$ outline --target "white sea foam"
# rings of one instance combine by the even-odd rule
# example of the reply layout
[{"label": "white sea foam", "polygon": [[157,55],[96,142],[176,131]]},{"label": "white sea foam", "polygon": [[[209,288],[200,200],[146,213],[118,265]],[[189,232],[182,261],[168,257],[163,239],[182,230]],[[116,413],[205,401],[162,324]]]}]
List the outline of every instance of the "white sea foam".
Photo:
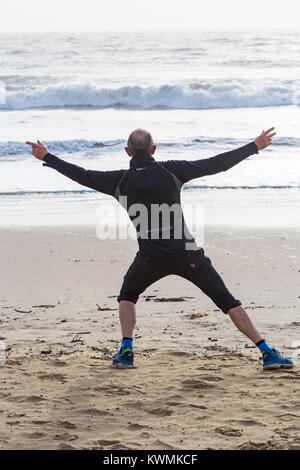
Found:
[{"label": "white sea foam", "polygon": [[[79,139],[69,139],[71,140],[51,141],[43,141],[44,144],[52,154],[69,154],[84,153],[85,156],[92,155],[99,153],[99,149],[113,148],[115,150],[122,149],[126,145],[126,141],[122,139],[109,140],[107,141]],[[235,139],[199,136],[200,137],[187,139],[180,141],[156,142],[157,148],[176,148],[183,149],[189,147],[206,147],[210,146],[214,148],[222,146],[229,146],[233,148],[244,145],[249,142]],[[10,159],[16,157],[17,160],[20,156],[31,156],[31,148],[23,142],[13,141],[0,142],[0,159],[6,158]],[[283,146],[300,147],[300,139],[295,137],[288,137],[282,136],[275,139],[272,146]],[[224,152],[228,148],[224,147]]]},{"label": "white sea foam", "polygon": [[261,86],[241,85],[235,82],[223,84],[205,83],[192,83],[185,85],[166,85],[145,87],[139,86],[124,86],[116,88],[104,88],[89,82],[84,83],[72,83],[10,91],[0,86],[0,110],[11,110],[41,108],[76,107],[116,107],[149,109],[156,108],[179,109],[202,109],[225,108],[278,106],[285,105],[300,104],[300,92],[292,86]]}]

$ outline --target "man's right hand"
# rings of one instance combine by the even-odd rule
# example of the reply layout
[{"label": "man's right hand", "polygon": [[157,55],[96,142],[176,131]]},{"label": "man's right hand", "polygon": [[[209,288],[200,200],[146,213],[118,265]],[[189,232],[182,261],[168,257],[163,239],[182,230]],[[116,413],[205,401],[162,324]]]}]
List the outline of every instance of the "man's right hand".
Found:
[{"label": "man's right hand", "polygon": [[277,133],[275,132],[271,133],[275,128],[276,127],[272,127],[265,132],[264,130],[254,141],[259,151],[267,147],[272,144],[272,137]]}]

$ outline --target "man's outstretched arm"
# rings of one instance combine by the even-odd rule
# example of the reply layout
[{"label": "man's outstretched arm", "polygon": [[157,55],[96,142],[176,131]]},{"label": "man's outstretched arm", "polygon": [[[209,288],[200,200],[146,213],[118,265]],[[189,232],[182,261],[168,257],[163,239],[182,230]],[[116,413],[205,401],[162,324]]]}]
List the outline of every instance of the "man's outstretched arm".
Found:
[{"label": "man's outstretched arm", "polygon": [[270,145],[272,142],[272,138],[276,133],[272,132],[275,128],[273,127],[263,132],[253,141],[248,144],[234,150],[219,154],[213,157],[194,161],[178,160],[171,160],[159,163],[162,165],[175,175],[183,183],[195,178],[198,178],[206,175],[210,175],[225,171],[231,168],[245,159]]},{"label": "man's outstretched arm", "polygon": [[107,171],[103,171],[87,170],[81,167],[63,160],[49,153],[46,147],[38,140],[37,143],[28,141],[25,143],[32,146],[32,153],[36,158],[45,162],[46,166],[53,168],[62,174],[84,186],[110,195],[114,195],[118,184],[125,170]]}]

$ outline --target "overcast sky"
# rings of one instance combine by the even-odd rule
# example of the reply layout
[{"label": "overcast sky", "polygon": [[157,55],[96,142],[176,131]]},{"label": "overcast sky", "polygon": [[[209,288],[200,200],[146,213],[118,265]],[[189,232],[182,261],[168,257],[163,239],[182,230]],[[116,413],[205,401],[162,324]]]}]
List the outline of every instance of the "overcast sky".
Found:
[{"label": "overcast sky", "polygon": [[168,30],[209,29],[217,30],[228,29],[282,29],[286,30],[299,28],[299,22],[300,4],[299,0],[175,0],[32,0],[0,0],[0,31],[4,32],[11,31],[72,31],[139,30],[164,29]]}]

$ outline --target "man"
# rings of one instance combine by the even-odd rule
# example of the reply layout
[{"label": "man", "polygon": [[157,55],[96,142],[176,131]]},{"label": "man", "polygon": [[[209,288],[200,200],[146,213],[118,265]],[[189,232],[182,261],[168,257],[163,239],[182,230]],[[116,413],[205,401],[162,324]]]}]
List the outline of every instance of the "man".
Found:
[{"label": "man", "polygon": [[[224,313],[229,315],[236,327],[254,343],[262,352],[264,369],[284,367],[292,367],[293,363],[268,346],[239,301],[229,291],[202,248],[197,247],[185,224],[180,201],[180,190],[184,183],[193,179],[227,170],[253,154],[269,146],[275,133],[272,126],[267,132],[263,131],[255,140],[237,149],[210,158],[193,161],[173,160],[157,162],[153,158],[156,148],[150,133],[142,129],[137,129],[130,134],[125,150],[130,158],[130,166],[129,170],[103,171],[94,171],[85,169],[64,161],[51,154],[40,141],[26,143],[32,146],[32,154],[37,158],[45,161],[44,165],[51,167],[80,184],[115,197],[122,205],[126,199],[126,207],[131,220],[137,229],[139,250],[125,276],[118,299],[120,320],[123,340],[119,353],[113,358],[112,365],[118,367],[134,367],[133,334],[136,321],[135,305],[141,293],[154,282],[170,274],[175,274],[187,279],[200,288]],[[160,207],[168,207],[172,213],[165,223],[161,214]]]}]

